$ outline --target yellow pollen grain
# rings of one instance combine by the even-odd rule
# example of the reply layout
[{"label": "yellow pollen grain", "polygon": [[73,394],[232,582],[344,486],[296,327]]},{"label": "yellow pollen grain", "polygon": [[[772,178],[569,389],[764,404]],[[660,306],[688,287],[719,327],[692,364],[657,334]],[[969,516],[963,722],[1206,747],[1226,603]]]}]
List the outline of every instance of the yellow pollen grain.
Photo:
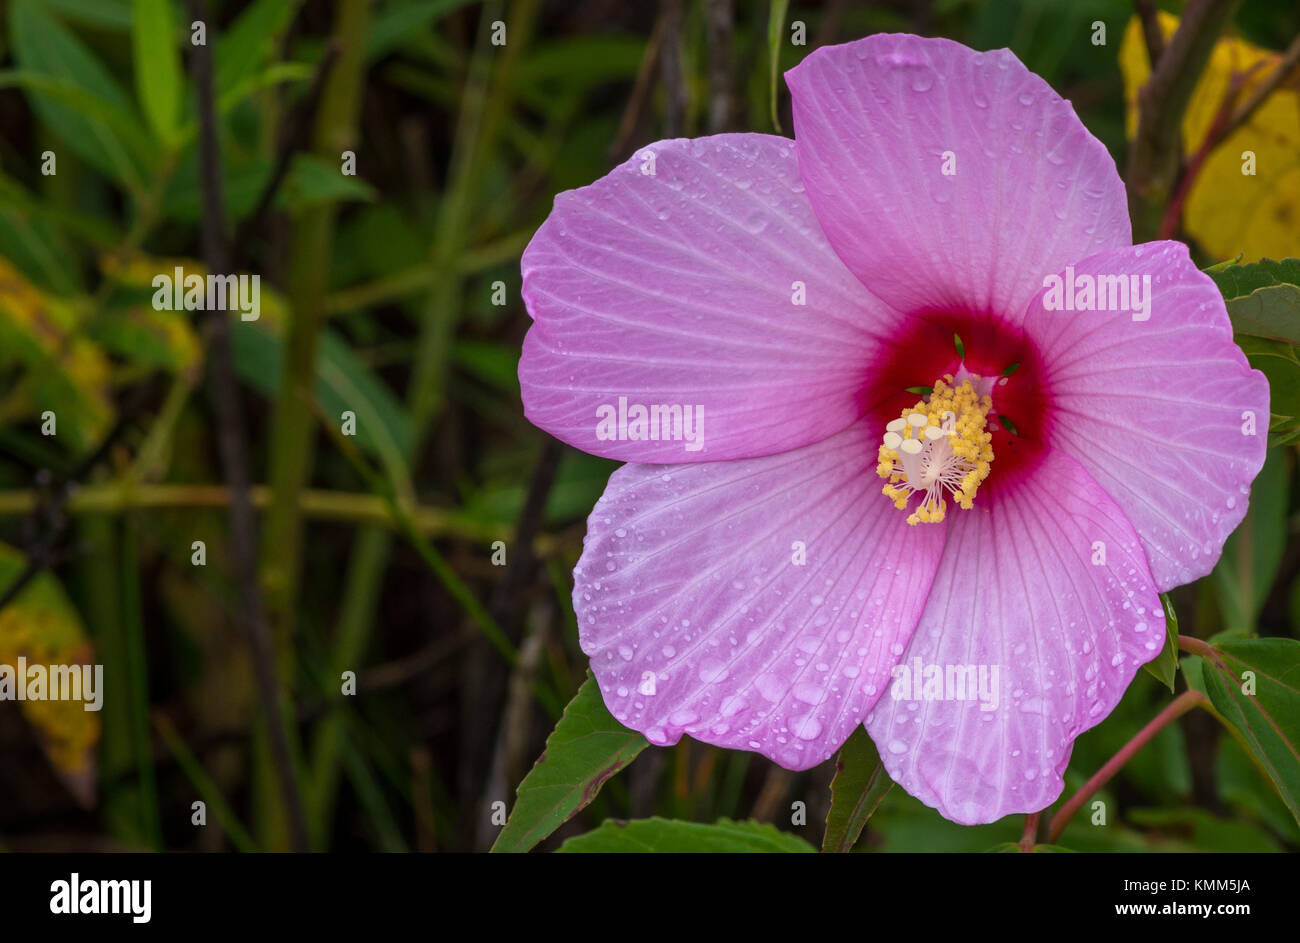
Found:
[{"label": "yellow pollen grain", "polygon": [[990,396],[979,396],[968,379],[954,386],[951,374],[935,382],[931,396],[902,411],[900,417],[888,423],[884,441],[879,448],[877,474],[886,481],[881,492],[900,510],[905,510],[912,493],[922,493],[922,501],[907,518],[909,524],[942,522],[946,515],[946,492],[962,509],[970,509],[979,487],[990,472],[993,455],[987,417],[993,405]]}]

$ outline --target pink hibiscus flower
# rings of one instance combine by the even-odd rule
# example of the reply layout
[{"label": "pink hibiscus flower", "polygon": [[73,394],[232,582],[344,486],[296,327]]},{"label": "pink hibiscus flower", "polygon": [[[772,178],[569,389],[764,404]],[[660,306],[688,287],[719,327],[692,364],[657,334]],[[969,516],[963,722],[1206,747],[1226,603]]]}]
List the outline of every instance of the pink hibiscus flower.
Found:
[{"label": "pink hibiscus flower", "polygon": [[1109,715],[1140,666],[1162,651],[1166,630],[1159,593],[1209,573],[1242,515],[1265,452],[1269,388],[1235,345],[1221,295],[1174,241],[1132,246],[1124,189],[1111,158],[1060,97],[1005,49],[981,54],[947,40],[881,35],[813,52],[789,74],[796,140],[752,133],[656,142],[591,186],[561,194],[522,258],[524,297],[532,319],[519,369],[527,417],[545,431],[586,452],[632,462],[616,471],[591,516],[573,593],[582,642],[610,713],[660,746],[686,735],[718,746],[759,752],[792,770],[829,759],[858,724],[865,724],[892,778],[953,821],[971,824],[1044,808],[1059,796],[1074,738]]}]

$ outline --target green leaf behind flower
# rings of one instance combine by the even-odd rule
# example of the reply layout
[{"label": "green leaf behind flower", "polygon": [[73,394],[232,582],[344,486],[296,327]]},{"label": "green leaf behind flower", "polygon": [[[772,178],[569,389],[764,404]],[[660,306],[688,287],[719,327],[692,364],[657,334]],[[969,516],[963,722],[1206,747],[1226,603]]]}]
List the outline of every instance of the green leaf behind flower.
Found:
[{"label": "green leaf behind flower", "polygon": [[534,847],[580,810],[590,803],[607,780],[630,763],[649,743],[642,735],[621,725],[606,709],[596,680],[589,676],[570,703],[548,739],[543,754],[518,787],[517,800],[508,820],[492,848],[492,852],[525,852]]},{"label": "green leaf behind flower", "polygon": [[1205,691],[1219,714],[1238,731],[1243,742],[1272,781],[1293,816],[1300,822],[1300,641],[1282,638],[1225,639],[1215,646],[1218,658],[1203,658],[1202,673]]},{"label": "green leaf behind flower", "polygon": [[831,784],[831,804],[827,817],[822,846],[823,852],[847,852],[852,850],[868,821],[894,783],[885,771],[874,744],[864,728],[859,726],[842,747],[837,759],[836,772]]},{"label": "green leaf behind flower", "polygon": [[649,819],[629,821],[607,820],[593,831],[566,841],[559,851],[570,853],[811,853],[816,850],[802,838],[779,831],[773,826],[752,821],[733,821],[725,818],[709,825],[654,817]]}]

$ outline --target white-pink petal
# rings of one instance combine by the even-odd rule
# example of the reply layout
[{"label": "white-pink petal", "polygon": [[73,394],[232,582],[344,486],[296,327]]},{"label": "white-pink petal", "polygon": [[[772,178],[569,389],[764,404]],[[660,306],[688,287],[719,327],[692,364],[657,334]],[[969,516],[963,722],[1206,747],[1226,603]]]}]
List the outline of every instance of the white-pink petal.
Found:
[{"label": "white-pink petal", "polygon": [[616,472],[590,517],[583,553],[575,572],[574,601],[581,641],[610,712],[659,746],[677,742],[683,734],[719,746],[760,752],[788,769],[807,769],[834,754],[887,686],[890,669],[903,652],[924,602],[943,544],[943,526],[912,527],[882,494],[874,470],[878,433],[860,423],[820,443],[780,455],[727,462],[669,466],[627,465]]},{"label": "white-pink petal", "polygon": [[1071,266],[1076,295],[1083,292],[1086,278],[1096,287],[1104,277],[1108,302],[1122,279],[1143,294],[1145,310],[1051,310],[1046,289],[1030,305],[1023,328],[1039,352],[1040,382],[1047,406],[1041,440],[1077,458],[1129,518],[1141,539],[1158,589],[1164,591],[1208,574],[1219,558],[1225,540],[1241,521],[1248,505],[1250,486],[1265,461],[1270,391],[1264,374],[1252,369],[1236,343],[1222,297],[1213,281],[1194,267],[1182,242],[1159,242],[1096,254]]},{"label": "white-pink petal", "polygon": [[[1039,811],[1059,797],[1074,738],[1104,719],[1119,701],[1140,665],[1158,655],[1166,640],[1163,610],[1137,537],[1123,513],[1077,462],[1059,451],[1049,451],[1015,480],[999,482],[992,499],[970,511],[950,512],[947,543],[926,606],[901,666],[920,666],[923,683],[929,666],[937,666],[944,685],[930,691],[898,688],[880,700],[865,723],[888,772],[906,791],[960,824],[988,823],[1008,814]],[[974,667],[975,692],[957,686],[957,668]],[[979,668],[985,669],[986,686],[978,689]]]},{"label": "white-pink petal", "polygon": [[975,311],[1016,321],[1041,283],[1042,274],[1100,250],[1132,243],[1125,192],[1110,154],[1082,125],[1071,106],[1005,49],[982,53],[948,40],[882,34],[812,52],[785,76],[791,91],[800,170],[814,208],[832,247],[872,292],[900,310]]},{"label": "white-pink petal", "polygon": [[[861,415],[864,379],[904,319],[866,291],[829,248],[803,190],[791,140],[756,133],[651,143],[607,176],[587,187],[561,194],[523,256],[523,296],[534,322],[526,338],[519,371],[526,415],[534,424],[583,451],[632,462],[692,462],[772,454],[820,440],[845,428]],[[634,406],[699,410],[703,435],[662,435],[663,422],[636,427]],[[611,408],[618,414],[617,428],[601,427],[597,419]]]}]

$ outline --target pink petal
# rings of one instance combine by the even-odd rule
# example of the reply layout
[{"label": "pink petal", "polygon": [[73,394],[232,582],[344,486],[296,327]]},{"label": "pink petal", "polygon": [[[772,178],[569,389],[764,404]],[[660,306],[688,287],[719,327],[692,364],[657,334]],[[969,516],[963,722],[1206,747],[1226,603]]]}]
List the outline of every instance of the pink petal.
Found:
[{"label": "pink petal", "polygon": [[[552,212],[522,257],[523,297],[534,322],[526,338],[519,370],[526,414],[534,424],[584,451],[624,460],[662,462],[717,460],[774,453],[818,441],[841,430],[862,414],[861,390],[868,370],[901,318],[863,289],[830,249],[802,190],[791,140],[766,135],[736,134],[654,143],[593,185],[558,195]],[[688,451],[685,440],[629,441],[597,439],[597,409],[617,405],[620,396],[632,404],[703,407],[703,449]],[[795,282],[803,282],[806,305],[795,305]],[[642,173],[652,151],[655,174]]]},{"label": "pink petal", "polygon": [[[903,651],[923,604],[943,543],[943,526],[911,526],[882,494],[874,470],[878,433],[863,422],[822,442],[781,455],[728,462],[665,466],[629,465],[618,470],[590,516],[583,554],[575,571],[574,601],[584,648],[611,714],[658,745],[676,743],[683,734],[724,747],[759,751],[788,769],[806,769],[831,757],[887,686],[890,669]],[[806,545],[806,564],[795,565],[795,541]]]},{"label": "pink petal", "polygon": [[[948,40],[884,34],[814,51],[785,76],[791,92],[800,170],[813,206],[834,250],[874,294],[901,310],[979,311],[1017,320],[1047,273],[1098,250],[1132,243],[1125,192],[1109,153],[1080,123],[1071,106],[1006,50],[980,53]],[[955,157],[955,175],[943,174],[946,153]]]},{"label": "pink petal", "polygon": [[[1075,275],[1150,276],[1151,293],[1149,320],[1136,320],[1130,311],[1046,311],[1041,295],[1029,306],[1024,329],[1042,361],[1036,367],[1046,406],[1042,441],[1075,456],[1116,502],[1138,532],[1159,591],[1205,576],[1219,559],[1224,541],[1244,518],[1250,485],[1264,463],[1269,412],[1268,383],[1233,342],[1231,325],[1218,288],[1191,263],[1184,244],[1161,242],[1101,253],[1074,265]],[[1254,415],[1255,435],[1243,434],[1247,412]]]},{"label": "pink petal", "polygon": [[[1074,459],[1050,449],[1013,481],[1001,480],[984,509],[950,512],[948,541],[926,606],[902,665],[920,657],[924,666],[987,666],[988,691],[997,690],[996,709],[983,710],[993,699],[912,700],[891,696],[883,697],[865,722],[889,774],[911,794],[960,824],[988,823],[1008,814],[1038,811],[1058,798],[1074,738],[1104,719],[1117,703],[1140,665],[1159,654],[1165,639],[1163,611],[1136,535],[1120,510]],[[1096,565],[1098,541],[1105,544],[1105,565]],[[992,685],[992,667],[998,667],[998,685]]]}]

